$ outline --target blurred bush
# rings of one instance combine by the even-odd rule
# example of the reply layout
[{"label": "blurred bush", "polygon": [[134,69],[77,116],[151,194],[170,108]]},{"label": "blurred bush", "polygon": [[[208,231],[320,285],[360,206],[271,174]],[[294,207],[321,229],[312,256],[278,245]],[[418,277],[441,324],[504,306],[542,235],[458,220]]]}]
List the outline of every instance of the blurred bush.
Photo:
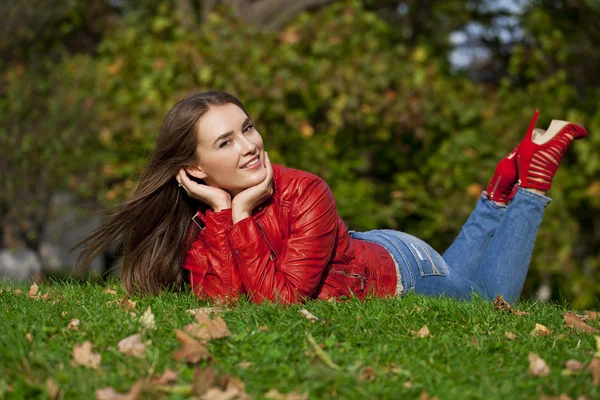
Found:
[{"label": "blurred bush", "polygon": [[596,107],[600,98],[598,87],[579,89],[572,80],[575,72],[560,65],[570,65],[578,56],[562,50],[575,40],[534,4],[528,12],[535,17],[523,38],[533,38],[545,45],[536,47],[526,40],[511,53],[505,74],[495,85],[479,83],[451,70],[446,54],[439,52],[441,38],[407,42],[398,39],[393,27],[357,1],[339,2],[310,14],[304,13],[280,32],[267,32],[243,23],[225,9],[209,15],[195,31],[183,27],[165,1],[151,15],[130,13],[107,32],[93,54],[69,55],[47,68],[44,76],[22,64],[11,65],[2,76],[0,108],[0,156],[9,168],[0,201],[5,213],[15,213],[15,205],[36,210],[42,209],[43,195],[23,201],[23,192],[35,192],[38,177],[46,189],[70,188],[110,206],[129,196],[153,146],[165,114],[177,100],[192,92],[216,89],[233,93],[243,101],[257,123],[273,161],[319,174],[329,183],[336,196],[339,212],[351,229],[394,228],[418,235],[442,252],[454,239],[489,179],[498,160],[519,143],[536,108],[542,112],[538,127],[546,127],[552,118],[572,120],[586,126],[591,136],[573,146],[554,181],[552,200],[539,233],[526,290],[531,296],[541,280],[553,277],[554,298],[569,301],[575,308],[599,306],[600,232],[600,113]]}]

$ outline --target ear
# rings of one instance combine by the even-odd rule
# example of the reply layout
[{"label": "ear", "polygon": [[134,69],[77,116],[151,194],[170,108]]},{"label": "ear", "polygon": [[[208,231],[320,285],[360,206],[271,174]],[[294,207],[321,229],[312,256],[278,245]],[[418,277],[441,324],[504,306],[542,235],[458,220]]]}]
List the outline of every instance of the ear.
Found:
[{"label": "ear", "polygon": [[193,177],[199,179],[204,180],[207,176],[206,174],[200,166],[196,165],[189,165],[185,167],[186,172]]}]

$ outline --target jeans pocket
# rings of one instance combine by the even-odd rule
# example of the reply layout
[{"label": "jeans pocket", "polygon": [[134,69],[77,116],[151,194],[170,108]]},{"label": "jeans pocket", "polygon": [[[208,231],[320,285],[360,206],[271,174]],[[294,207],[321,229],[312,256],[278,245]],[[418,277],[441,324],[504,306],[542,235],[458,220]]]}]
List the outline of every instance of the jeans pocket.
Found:
[{"label": "jeans pocket", "polygon": [[418,265],[421,277],[430,276],[446,276],[446,267],[445,262],[439,253],[437,252],[427,244],[421,240],[413,236],[405,234],[403,234],[399,237],[410,251]]}]

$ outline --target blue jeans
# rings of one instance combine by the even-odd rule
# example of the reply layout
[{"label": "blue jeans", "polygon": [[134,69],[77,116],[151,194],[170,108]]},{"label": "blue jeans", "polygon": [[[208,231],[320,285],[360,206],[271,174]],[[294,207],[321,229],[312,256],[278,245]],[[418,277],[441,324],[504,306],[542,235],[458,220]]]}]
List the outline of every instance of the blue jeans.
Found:
[{"label": "blue jeans", "polygon": [[501,206],[490,200],[483,193],[471,215],[452,244],[442,256],[422,240],[402,232],[391,230],[376,230],[350,233],[353,238],[379,244],[388,250],[396,264],[399,281],[397,294],[402,294],[408,291],[429,295],[446,295],[458,298],[469,298],[474,292],[492,300],[498,293],[510,302],[516,300],[523,288],[537,233],[545,208],[551,200],[547,197],[519,188],[515,196],[509,206]]}]

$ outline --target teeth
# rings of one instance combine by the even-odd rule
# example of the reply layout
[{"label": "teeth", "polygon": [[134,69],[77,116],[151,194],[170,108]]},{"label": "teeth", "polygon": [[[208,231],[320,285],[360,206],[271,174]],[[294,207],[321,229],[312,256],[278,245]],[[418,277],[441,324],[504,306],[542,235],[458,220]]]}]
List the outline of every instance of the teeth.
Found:
[{"label": "teeth", "polygon": [[253,166],[259,162],[259,161],[258,157],[257,159],[244,166],[243,168],[248,168]]}]

